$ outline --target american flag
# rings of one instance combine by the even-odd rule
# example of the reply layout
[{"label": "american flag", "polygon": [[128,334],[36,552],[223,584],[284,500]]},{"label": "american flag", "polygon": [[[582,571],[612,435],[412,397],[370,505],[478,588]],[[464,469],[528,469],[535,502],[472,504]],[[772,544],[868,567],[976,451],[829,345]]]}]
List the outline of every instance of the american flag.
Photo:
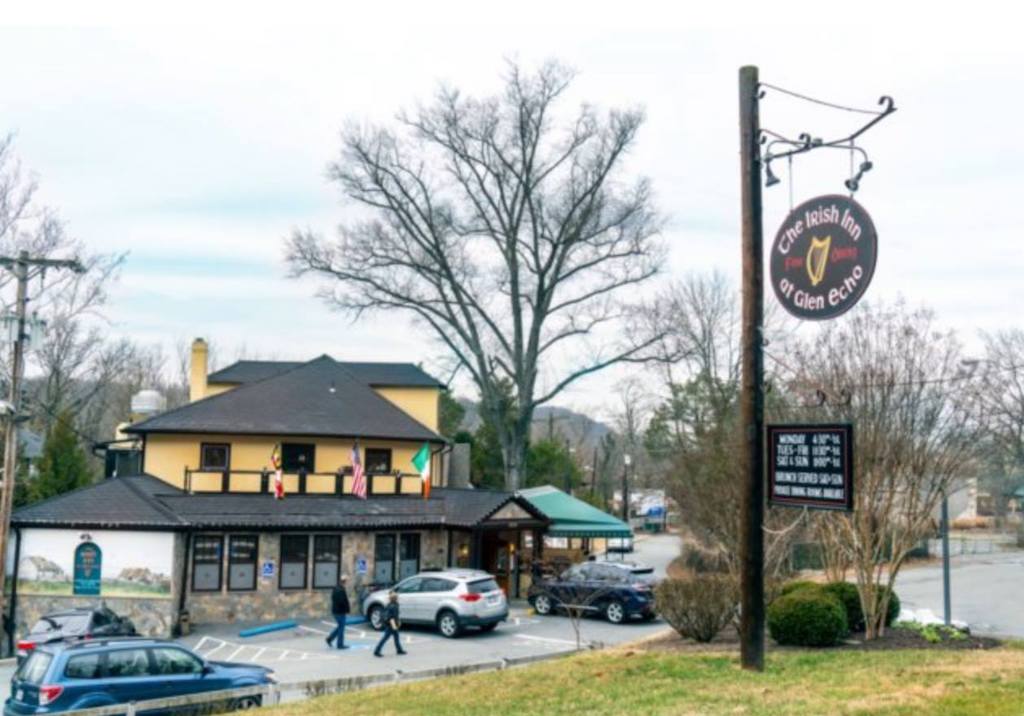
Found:
[{"label": "american flag", "polygon": [[352,451],[352,469],[353,473],[352,494],[358,498],[367,499],[367,488],[363,466],[360,461],[358,444],[354,444]]}]

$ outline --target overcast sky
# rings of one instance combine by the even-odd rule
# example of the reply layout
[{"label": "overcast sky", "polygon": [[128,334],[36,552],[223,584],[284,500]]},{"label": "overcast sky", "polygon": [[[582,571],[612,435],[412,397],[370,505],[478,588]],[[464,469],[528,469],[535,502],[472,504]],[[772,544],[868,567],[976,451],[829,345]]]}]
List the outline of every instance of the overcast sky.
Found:
[{"label": "overcast sky", "polygon": [[[879,261],[867,299],[905,299],[934,307],[941,320],[973,341],[977,331],[1024,325],[1024,254],[1020,229],[1024,190],[1024,146],[1018,126],[1023,108],[1024,45],[1016,36],[1020,20],[983,1],[960,5],[955,15],[933,4],[927,15],[898,3],[776,3],[730,4],[564,2],[428,3],[374,3],[374,11],[298,4],[181,5],[161,16],[140,15],[139,4],[72,3],[5,10],[7,26],[0,29],[0,132],[14,131],[20,160],[40,178],[42,200],[59,210],[75,235],[97,251],[131,252],[107,311],[113,332],[171,348],[176,341],[201,335],[212,339],[228,356],[244,344],[250,351],[283,358],[310,358],[325,352],[342,359],[423,361],[431,367],[433,347],[417,342],[395,319],[351,323],[318,303],[311,284],[286,279],[281,242],[295,226],[333,232],[348,210],[324,170],[338,150],[338,130],[346,119],[386,121],[400,108],[428,98],[442,79],[476,94],[496,91],[506,57],[529,65],[557,57],[580,71],[571,99],[604,106],[643,105],[648,118],[627,169],[652,180],[659,206],[670,217],[665,236],[672,255],[664,279],[716,268],[735,279],[739,267],[736,68],[758,63],[762,80],[843,103],[871,107],[883,93],[894,96],[899,111],[863,139],[874,165],[857,197],[872,215],[879,234]],[[769,94],[762,107],[762,125],[785,133],[843,134],[862,119]],[[849,164],[844,152],[821,152],[794,165],[794,199],[842,191]],[[582,383],[558,402],[579,408],[605,408],[615,373]],[[790,206],[786,181],[765,192],[765,233],[769,241]]]}]

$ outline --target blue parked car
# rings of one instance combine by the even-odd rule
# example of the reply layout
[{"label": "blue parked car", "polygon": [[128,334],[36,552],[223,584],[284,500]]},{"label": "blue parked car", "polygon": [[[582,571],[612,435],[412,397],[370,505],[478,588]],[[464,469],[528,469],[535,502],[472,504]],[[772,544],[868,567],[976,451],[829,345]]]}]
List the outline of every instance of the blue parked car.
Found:
[{"label": "blue parked car", "polygon": [[[5,703],[4,716],[26,716],[32,714],[46,714],[129,702],[189,695],[198,693],[275,683],[273,672],[262,666],[221,662],[208,662],[177,643],[157,639],[121,638],[107,640],[48,643],[37,646],[19,668],[12,679],[11,695]],[[259,695],[239,697],[230,708],[251,708],[261,706],[262,700]]]},{"label": "blue parked car", "polygon": [[613,624],[622,624],[634,616],[649,622],[657,617],[653,590],[656,580],[652,568],[628,562],[594,562],[574,565],[554,579],[539,578],[531,584],[528,594],[528,601],[538,615],[545,616],[557,611],[571,611],[603,617]]}]

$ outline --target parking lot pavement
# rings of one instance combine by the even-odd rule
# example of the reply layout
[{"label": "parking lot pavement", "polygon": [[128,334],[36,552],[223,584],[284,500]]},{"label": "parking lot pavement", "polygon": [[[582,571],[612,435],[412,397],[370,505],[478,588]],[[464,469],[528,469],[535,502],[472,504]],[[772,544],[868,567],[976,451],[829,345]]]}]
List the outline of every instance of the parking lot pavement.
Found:
[{"label": "parking lot pavement", "polygon": [[[346,633],[347,650],[341,651],[327,647],[324,640],[334,625],[330,620],[303,620],[296,628],[243,639],[238,637],[238,627],[205,630],[180,640],[208,659],[257,663],[273,669],[282,683],[385,673],[452,666],[524,656],[567,652],[576,648],[576,634],[569,618],[560,616],[537,617],[524,608],[514,608],[508,621],[487,634],[469,630],[458,639],[446,639],[430,628],[404,626],[401,639],[408,655],[395,656],[392,644],[385,648],[385,658],[377,658],[371,653],[381,635],[364,624],[349,626]],[[581,644],[601,646],[632,641],[666,629],[662,621],[613,625],[595,618],[582,620],[580,631]]]}]

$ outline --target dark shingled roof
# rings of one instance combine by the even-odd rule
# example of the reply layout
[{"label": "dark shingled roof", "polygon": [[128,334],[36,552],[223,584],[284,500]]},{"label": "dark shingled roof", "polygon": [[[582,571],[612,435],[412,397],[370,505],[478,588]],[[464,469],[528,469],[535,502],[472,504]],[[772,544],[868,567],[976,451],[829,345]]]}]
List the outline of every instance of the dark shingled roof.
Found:
[{"label": "dark shingled roof", "polygon": [[[338,365],[345,369],[357,380],[371,386],[420,387],[444,387],[444,385],[417,366],[409,363],[347,362],[338,361]],[[276,376],[301,366],[303,362],[241,360],[208,376],[208,383],[226,383],[245,384]]]},{"label": "dark shingled roof", "polygon": [[185,529],[263,528],[268,529],[375,529],[403,527],[443,527],[470,528],[485,520],[509,502],[514,502],[542,522],[548,521],[525,500],[510,493],[486,490],[436,488],[427,501],[418,496],[379,496],[365,500],[331,495],[292,495],[278,502],[269,494],[239,493],[204,493],[188,494],[151,476],[142,475],[112,479],[15,511],[12,524],[22,527],[62,526]]},{"label": "dark shingled roof", "polygon": [[154,477],[145,475],[130,478],[110,479],[15,510],[12,521],[15,526],[75,526],[95,529],[113,527],[163,528],[181,529],[186,523],[159,502],[155,496],[162,493],[181,492]]},{"label": "dark shingled roof", "polygon": [[444,438],[380,396],[365,383],[355,378],[347,368],[327,356],[321,357],[263,380],[247,383],[227,392],[205,398],[128,427],[127,433],[173,432],[178,433],[209,433],[354,437],[443,442]]}]

